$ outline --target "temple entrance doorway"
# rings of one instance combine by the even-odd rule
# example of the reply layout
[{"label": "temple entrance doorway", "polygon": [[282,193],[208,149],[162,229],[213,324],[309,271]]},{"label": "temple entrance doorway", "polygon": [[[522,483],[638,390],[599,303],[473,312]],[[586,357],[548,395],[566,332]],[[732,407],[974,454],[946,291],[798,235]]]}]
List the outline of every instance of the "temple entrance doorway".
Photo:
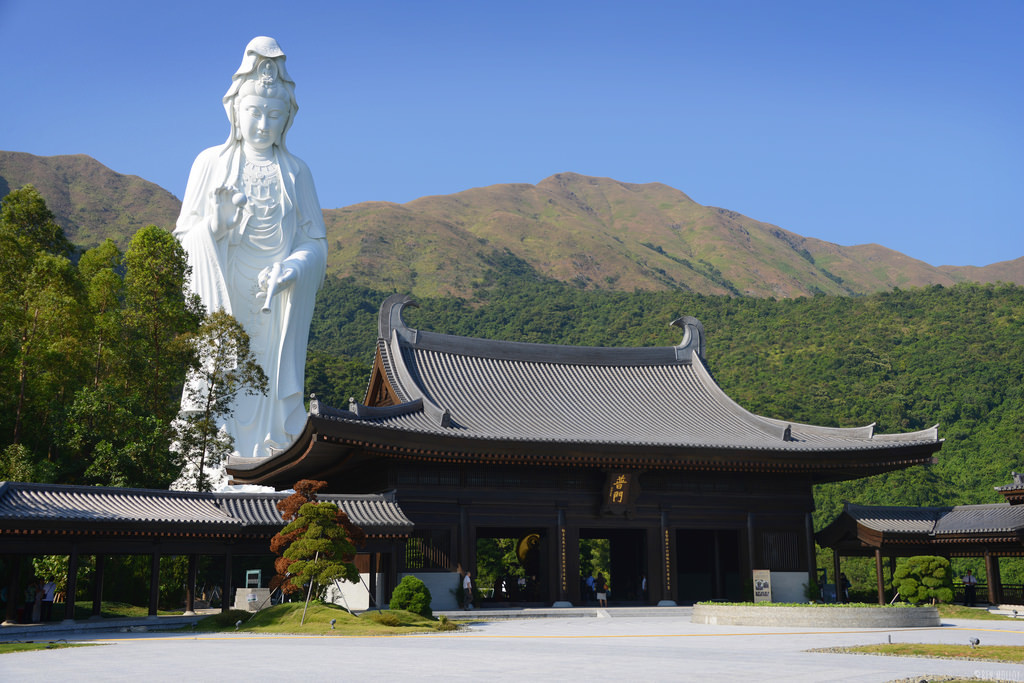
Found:
[{"label": "temple entrance doorway", "polygon": [[738,530],[722,529],[682,529],[677,532],[677,591],[679,604],[691,604],[705,600],[721,600],[740,601],[744,599],[740,568],[740,534]]},{"label": "temple entrance doorway", "polygon": [[595,528],[579,530],[579,556],[581,605],[597,605],[594,593],[587,583],[588,576],[595,576],[600,571],[608,586],[607,600],[609,605],[646,604],[647,598],[643,580],[648,576],[646,535],[644,530]]},{"label": "temple entrance doorway", "polygon": [[476,528],[476,587],[479,592],[481,602],[495,604],[515,604],[546,603],[549,598],[548,556],[549,542],[546,530],[540,528],[520,527]]}]

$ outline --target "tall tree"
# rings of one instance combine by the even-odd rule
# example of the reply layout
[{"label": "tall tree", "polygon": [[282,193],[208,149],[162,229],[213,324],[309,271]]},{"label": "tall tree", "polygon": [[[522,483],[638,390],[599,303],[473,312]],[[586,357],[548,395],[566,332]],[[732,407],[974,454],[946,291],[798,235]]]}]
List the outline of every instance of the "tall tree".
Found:
[{"label": "tall tree", "polygon": [[184,287],[190,274],[184,251],[178,241],[168,232],[152,225],[139,230],[133,238],[125,255],[125,309],[126,325],[132,336],[128,350],[131,370],[143,393],[150,397],[152,413],[162,418],[173,416],[177,411],[182,372],[190,362],[192,351],[188,341],[188,334],[195,332],[202,320],[203,312],[198,298],[187,293]]},{"label": "tall tree", "polygon": [[188,272],[185,256],[172,235],[152,225],[137,232],[123,258],[111,241],[85,252],[78,266],[86,288],[91,321],[88,343],[83,345],[88,359],[88,376],[74,397],[64,432],[67,446],[76,456],[77,469],[69,469],[67,476],[83,482],[116,486],[166,487],[180,475],[182,460],[170,447],[175,434],[172,425],[177,414],[186,370],[194,358],[188,339],[198,328],[202,308],[183,291]]},{"label": "tall tree", "polygon": [[205,473],[205,467],[215,468],[233,449],[233,439],[228,432],[220,428],[223,419],[233,415],[235,398],[243,393],[248,395],[265,394],[267,389],[267,377],[250,349],[248,336],[243,328],[230,314],[220,310],[209,314],[192,341],[195,361],[185,386],[182,413],[177,423],[177,450],[185,461],[194,469],[196,491],[208,490],[210,483]]}]

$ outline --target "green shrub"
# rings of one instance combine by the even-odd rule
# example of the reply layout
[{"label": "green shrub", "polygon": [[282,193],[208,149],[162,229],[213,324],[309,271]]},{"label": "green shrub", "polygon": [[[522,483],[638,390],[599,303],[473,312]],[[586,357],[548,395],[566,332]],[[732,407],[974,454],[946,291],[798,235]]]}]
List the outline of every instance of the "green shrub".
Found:
[{"label": "green shrub", "polygon": [[391,627],[397,627],[402,625],[402,623],[398,616],[390,612],[374,612],[368,616],[371,620],[381,625]]},{"label": "green shrub", "polygon": [[459,626],[454,622],[450,621],[445,615],[441,615],[438,620],[437,624],[435,625],[435,629],[439,631],[451,631],[458,630]]},{"label": "green shrub", "polygon": [[428,618],[432,617],[431,601],[432,597],[429,590],[423,582],[414,576],[405,576],[393,592],[390,603],[390,609],[404,609]]},{"label": "green shrub", "polygon": [[953,597],[951,568],[948,559],[936,556],[914,556],[898,562],[893,581],[893,585],[903,599],[915,604],[927,601],[932,602],[952,602]]}]

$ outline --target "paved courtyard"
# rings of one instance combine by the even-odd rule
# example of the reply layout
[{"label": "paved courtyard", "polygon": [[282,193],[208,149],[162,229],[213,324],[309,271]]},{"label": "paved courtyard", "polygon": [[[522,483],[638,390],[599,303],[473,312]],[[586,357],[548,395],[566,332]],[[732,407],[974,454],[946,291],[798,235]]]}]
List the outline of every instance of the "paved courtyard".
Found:
[{"label": "paved courtyard", "polygon": [[780,628],[692,625],[688,615],[665,617],[616,616],[613,608],[607,617],[522,619],[474,624],[466,633],[366,638],[235,635],[203,636],[174,633],[96,633],[39,635],[38,640],[66,637],[74,641],[103,643],[107,646],[0,655],[0,680],[202,681],[215,679],[256,681],[331,680],[422,680],[427,679],[489,681],[887,681],[930,674],[956,674],[1024,682],[1024,666],[1017,665],[807,652],[811,649],[885,642],[918,642],[967,643],[970,638],[979,638],[982,644],[1024,646],[1024,621],[955,621],[938,628],[889,630]]}]

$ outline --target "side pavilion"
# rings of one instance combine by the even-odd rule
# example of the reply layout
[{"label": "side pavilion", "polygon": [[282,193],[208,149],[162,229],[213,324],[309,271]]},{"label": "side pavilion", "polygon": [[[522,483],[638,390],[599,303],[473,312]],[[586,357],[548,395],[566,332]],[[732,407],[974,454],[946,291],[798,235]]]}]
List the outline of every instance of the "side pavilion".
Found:
[{"label": "side pavilion", "polygon": [[[235,587],[243,587],[233,560],[242,557],[268,557],[270,539],[285,525],[276,506],[288,493],[203,493],[138,489],[0,482],[0,555],[4,560],[8,600],[4,623],[15,623],[20,588],[29,577],[22,576],[24,558],[42,555],[68,555],[67,595],[76,595],[79,560],[86,556],[95,556],[95,571],[92,577],[93,616],[100,616],[106,561],[113,556],[142,555],[150,556],[149,615],[156,616],[161,556],[188,556],[185,612],[192,612],[196,594],[196,573],[199,556],[215,556],[225,569],[217,581],[223,588],[222,610],[230,607]],[[319,495],[318,501],[336,503],[368,536],[363,558],[391,558],[404,545],[413,527],[390,494],[364,495]],[[375,566],[369,574],[371,593],[380,574],[387,581],[387,572]],[[65,600],[65,619],[74,620],[74,600]]]},{"label": "side pavilion", "polygon": [[292,447],[262,459],[231,458],[227,468],[234,482],[286,488],[303,477],[327,480],[331,492],[368,494],[391,490],[416,529],[398,558],[399,574],[414,573],[428,583],[435,597],[450,595],[456,570],[476,569],[478,540],[492,538],[518,538],[531,583],[523,601],[581,604],[580,539],[608,539],[611,548],[612,602],[689,602],[702,599],[741,599],[749,589],[752,569],[770,570],[775,600],[803,600],[803,586],[814,573],[813,484],[868,476],[930,462],[941,446],[936,427],[908,434],[876,434],[873,425],[857,428],[820,427],[758,416],[740,407],[722,391],[706,368],[703,326],[690,316],[673,322],[684,334],[679,346],[651,348],[599,348],[505,342],[446,335],[408,328],[401,309],[414,304],[408,296],[394,295],[380,309],[376,358],[364,401],[339,410],[313,400],[305,432]]},{"label": "side pavilion", "polygon": [[985,563],[985,582],[977,586],[986,590],[988,603],[996,605],[1001,603],[1024,604],[1024,585],[1004,585],[1000,578],[999,557],[1024,557],[1024,475],[1013,472],[1013,482],[995,489],[1007,499],[1005,503],[938,507],[871,506],[846,504],[842,512],[830,525],[817,533],[819,546],[833,548],[834,576],[840,575],[840,556],[874,556],[879,604],[885,603],[883,558],[889,557],[890,581],[895,570],[895,558],[919,555],[935,555],[950,558],[981,557]]}]

